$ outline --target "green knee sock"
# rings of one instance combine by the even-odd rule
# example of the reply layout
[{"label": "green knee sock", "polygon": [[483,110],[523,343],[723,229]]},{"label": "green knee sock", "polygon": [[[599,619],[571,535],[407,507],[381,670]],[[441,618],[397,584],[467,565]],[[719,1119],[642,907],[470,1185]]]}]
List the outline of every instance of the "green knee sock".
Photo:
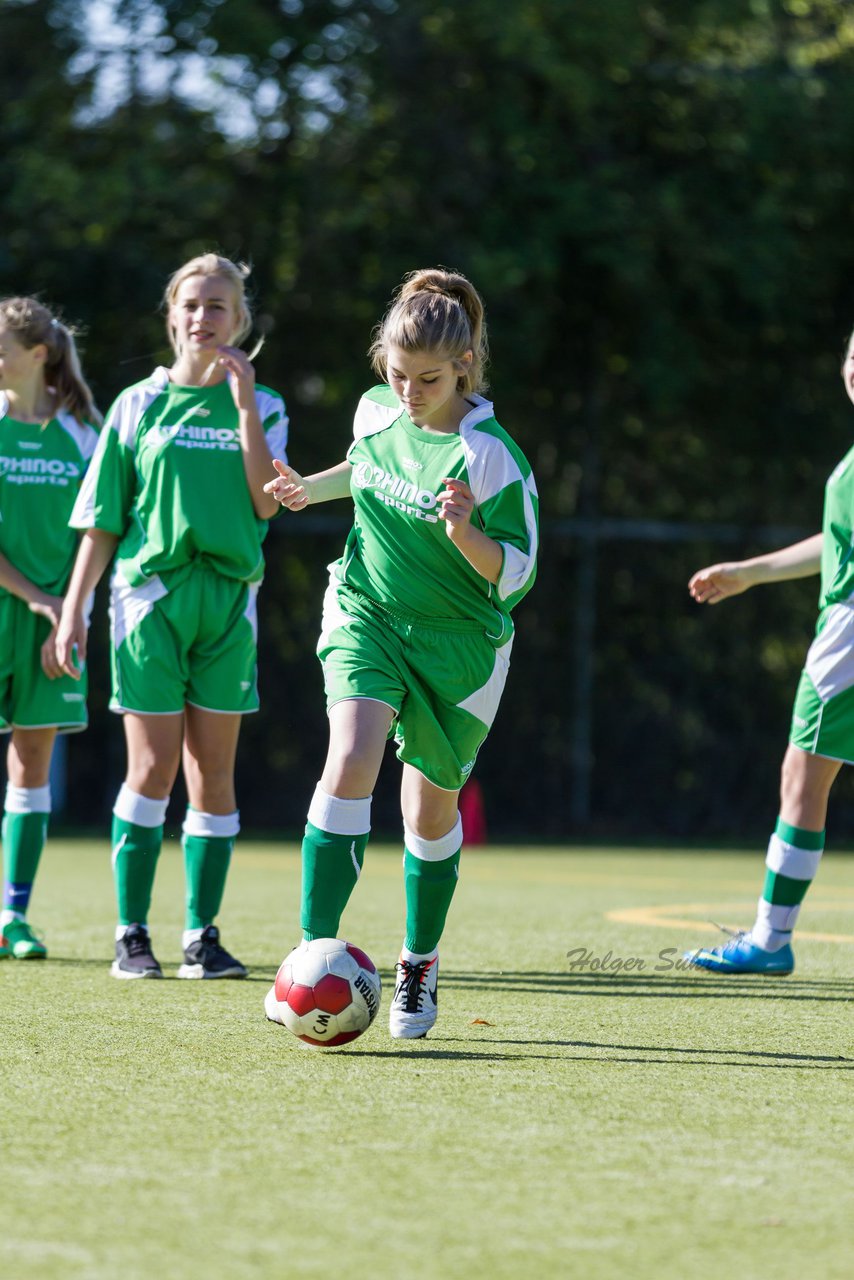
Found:
[{"label": "green knee sock", "polygon": [[406,902],[406,930],[405,945],[411,952],[428,955],[437,949],[444,927],[449,907],[457,885],[460,850],[446,858],[436,861],[419,858],[406,849],[404,856],[404,871]]},{"label": "green knee sock", "polygon": [[147,925],[153,885],[163,834],[163,824],[147,828],[114,815],[112,825],[112,857],[118,908],[119,924],[126,925],[134,923]]},{"label": "green knee sock", "polygon": [[213,922],[220,910],[234,844],[235,837],[189,835],[185,832],[182,839],[184,855],[186,886],[185,929],[202,929]]},{"label": "green knee sock", "polygon": [[369,833],[357,835],[337,835],[321,830],[309,821],[306,825],[305,835],[302,845],[302,876],[301,925],[306,939],[337,936],[341,917],[360,874]]},{"label": "green knee sock", "polygon": [[4,873],[3,908],[23,916],[27,911],[32,888],[47,835],[49,814],[45,812],[20,813],[6,811],[3,818],[2,831]]}]

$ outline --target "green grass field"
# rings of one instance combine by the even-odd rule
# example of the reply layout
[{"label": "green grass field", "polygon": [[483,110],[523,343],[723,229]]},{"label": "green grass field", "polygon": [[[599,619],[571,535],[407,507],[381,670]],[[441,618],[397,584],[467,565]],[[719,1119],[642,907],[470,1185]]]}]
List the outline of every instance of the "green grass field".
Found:
[{"label": "green grass field", "polygon": [[854,1068],[854,858],[829,855],[804,909],[796,974],[784,979],[724,979],[675,967],[682,948],[712,939],[706,921],[749,924],[762,875],[762,854],[490,848],[468,852],[443,945],[439,1023],[426,1041],[403,1043],[389,1039],[385,1018],[403,903],[399,849],[374,847],[342,930],[371,954],[384,976],[383,1010],[371,1032],[343,1052],[313,1052],[264,1019],[261,1000],[283,955],[297,941],[298,855],[295,846],[241,843],[221,921],[225,943],[252,967],[247,982],[177,982],[183,889],[178,842],[170,842],[159,867],[151,925],[166,981],[122,984],[109,978],[114,907],[106,842],[54,841],[45,856],[31,914],[52,949],[48,962],[0,963],[4,1148],[2,1273],[45,1280],[344,1277],[360,1280],[468,1280],[531,1277],[711,1277],[731,1270],[743,1280],[832,1280],[851,1276],[851,1073]]}]

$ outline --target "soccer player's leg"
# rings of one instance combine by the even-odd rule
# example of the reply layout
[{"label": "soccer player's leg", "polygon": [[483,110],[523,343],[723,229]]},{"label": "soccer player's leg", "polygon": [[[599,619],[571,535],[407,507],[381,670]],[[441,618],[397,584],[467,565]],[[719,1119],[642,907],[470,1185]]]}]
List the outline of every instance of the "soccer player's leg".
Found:
[{"label": "soccer player's leg", "polygon": [[178,971],[179,978],[196,979],[246,978],[247,968],[222,946],[216,920],[221,908],[234,845],[240,826],[234,786],[234,770],[241,715],[205,711],[195,705],[186,708],[183,766],[190,801],[184,823],[182,840],[186,883],[185,920],[182,941],[184,961]]},{"label": "soccer player's leg", "polygon": [[387,703],[370,697],[346,697],[329,708],[330,741],[326,762],[309,809],[302,849],[301,925],[304,939],[337,936],[341,917],[359,877],[370,832],[371,800],[394,712]]},{"label": "soccer player's leg", "polygon": [[225,578],[204,564],[196,569],[184,592],[191,592],[197,609],[194,630],[185,650],[186,676],[183,766],[189,801],[182,837],[186,884],[185,920],[182,941],[184,959],[177,976],[188,979],[239,979],[247,976],[246,966],[222,946],[217,925],[240,821],[233,778],[242,716],[259,710],[257,671],[257,586]]},{"label": "soccer player's leg", "polygon": [[46,957],[47,949],[43,941],[33,930],[26,918],[33,886],[47,835],[51,806],[51,798],[48,777],[52,750],[56,734],[56,728],[30,729],[15,728],[7,754],[8,783],[6,790],[2,829],[4,876],[2,911],[0,915],[0,952],[18,959],[41,959]]},{"label": "soccer player's leg", "polygon": [[[387,704],[368,698],[346,698],[330,707],[330,744],[324,772],[311,801],[301,850],[302,872],[300,919],[304,945],[316,938],[337,937],[341,917],[360,876],[370,832],[372,792],[381,763],[394,711]],[[280,1022],[275,992],[272,988],[265,999],[265,1013],[270,1021]]]},{"label": "soccer player's leg", "polygon": [[323,618],[317,653],[322,665],[329,722],[329,747],[321,778],[311,803],[302,848],[301,924],[304,939],[337,936],[341,917],[359,877],[370,830],[371,799],[390,731],[404,696],[401,649],[406,640],[394,620],[376,617],[352,593],[337,584],[331,584],[324,597]]},{"label": "soccer player's leg", "polygon": [[720,972],[786,974],[795,968],[790,938],[804,898],[817,871],[824,846],[824,830],[830,789],[843,763],[854,761],[854,615],[848,605],[834,605],[823,611],[800,678],[794,703],[789,742],[781,774],[781,801],[779,819],[768,846],[765,883],[753,928],[724,946],[687,953],[685,958],[697,966]]},{"label": "soccer player's leg", "polygon": [[438,1010],[439,945],[457,884],[462,843],[462,826],[457,806],[458,793],[437,788],[408,764],[403,766],[402,805],[404,816],[404,878],[406,902],[406,920],[404,941],[396,966],[396,983],[389,1016],[390,1034],[395,1038],[422,1038],[435,1023]]},{"label": "soccer player's leg", "polygon": [[824,846],[824,825],[829,792],[841,766],[841,761],[809,754],[791,743],[783,762],[781,789],[781,811],[767,849],[765,880],[754,923],[748,933],[739,933],[726,944],[687,953],[685,958],[697,967],[721,973],[783,975],[793,972],[795,962],[791,945],[792,933],[806,894],[817,873]]},{"label": "soccer player's leg", "polygon": [[57,731],[69,733],[86,728],[86,674],[77,682],[70,677],[48,678],[42,666],[41,651],[51,629],[48,620],[31,612],[23,601],[7,596],[0,604],[0,726],[12,729],[7,758],[8,783],[3,822],[4,870],[4,896],[0,925],[0,953],[19,959],[42,959],[48,954],[44,942],[26,920],[30,898],[47,836],[51,805],[49,782],[50,761]]},{"label": "soccer player's leg", "polygon": [[114,977],[126,979],[162,977],[160,966],[153,955],[148,928],[148,918],[155,875],[163,838],[163,828],[170,795],[180,760],[183,720],[181,714],[149,715],[126,712],[124,716],[128,761],[127,777],[119,792],[113,811],[112,838],[112,859],[117,902],[116,952],[111,971]]},{"label": "soccer player's leg", "polygon": [[497,711],[506,678],[510,643],[498,651],[478,633],[438,633],[422,628],[412,639],[407,695],[396,730],[399,757],[405,762],[401,793],[405,835],[404,868],[407,911],[405,936],[397,966],[396,987],[389,1014],[390,1033],[396,1038],[421,1038],[434,1025],[437,1014],[438,947],[458,880],[463,830],[458,810],[459,791],[470,774]]}]

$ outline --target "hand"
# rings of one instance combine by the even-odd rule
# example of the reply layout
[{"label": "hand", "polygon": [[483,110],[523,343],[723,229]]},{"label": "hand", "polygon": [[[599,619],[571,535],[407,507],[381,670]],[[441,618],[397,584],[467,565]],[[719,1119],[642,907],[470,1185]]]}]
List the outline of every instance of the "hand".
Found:
[{"label": "hand", "polygon": [[229,387],[238,410],[246,410],[254,408],[255,370],[247,354],[239,348],[226,346],[218,347],[217,363],[226,369]]},{"label": "hand", "polygon": [[68,674],[78,681],[82,675],[87,653],[87,629],[83,617],[63,610],[55,636],[55,647],[56,659],[59,669],[58,674]]},{"label": "hand", "polygon": [[438,516],[446,522],[446,533],[455,541],[456,535],[465,533],[469,527],[475,504],[474,496],[467,484],[460,480],[445,477],[442,483],[447,487],[437,495],[440,506]]},{"label": "hand", "polygon": [[693,599],[699,603],[715,604],[725,599],[743,592],[754,584],[753,576],[743,562],[727,562],[710,566],[696,572],[689,581],[688,588]]},{"label": "hand", "polygon": [[45,594],[29,601],[28,606],[33,613],[46,618],[50,623],[52,628],[56,628],[60,619],[63,602],[62,597]]},{"label": "hand", "polygon": [[302,476],[279,459],[273,459],[273,465],[278,473],[277,477],[263,486],[264,492],[270,494],[283,506],[292,511],[297,511],[302,509],[310,503],[310,485]]},{"label": "hand", "polygon": [[53,680],[63,675],[62,669],[57,657],[55,644],[56,644],[57,627],[54,626],[41,647],[40,654],[41,666],[48,679]]}]

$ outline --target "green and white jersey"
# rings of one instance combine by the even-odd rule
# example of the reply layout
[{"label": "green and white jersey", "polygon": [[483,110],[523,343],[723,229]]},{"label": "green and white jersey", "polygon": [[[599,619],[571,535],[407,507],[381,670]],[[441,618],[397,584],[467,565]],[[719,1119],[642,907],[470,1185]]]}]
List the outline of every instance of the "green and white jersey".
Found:
[{"label": "green and white jersey", "polygon": [[67,587],[77,548],[77,534],[69,525],[69,519],[89,462],[96,449],[99,434],[93,426],[80,424],[72,415],[62,412],[44,424],[23,423],[9,416],[7,396],[0,392],[0,552],[27,578],[48,593],[61,595]]},{"label": "green and white jersey", "polygon": [[[246,480],[239,439],[238,413],[227,381],[209,388],[173,385],[165,368],[157,368],[149,378],[125,390],[111,407],[97,450],[71,517],[74,528],[106,530],[120,538],[115,565],[128,586],[139,587],[156,575],[182,569],[201,558],[226,577],[254,583],[262,578],[264,562],[261,547],[268,524],[256,516]],[[271,454],[284,460],[288,421],[282,397],[266,387],[257,386],[256,400]]]},{"label": "green and white jersey", "polygon": [[823,524],[823,541],[821,567],[820,609],[848,600],[854,592],[854,448],[852,448],[831,473],[826,485]]},{"label": "green and white jersey", "polygon": [[[356,517],[342,557],[332,574],[396,615],[453,629],[482,629],[497,646],[513,634],[509,613],[534,583],[538,542],[538,496],[531,468],[524,455],[495,419],[492,404],[475,394],[457,433],[439,434],[424,431],[412,422],[389,387],[380,385],[363,395],[355,416],[354,441],[348,452]],[[474,523],[503,547],[504,558],[499,581],[493,585],[481,576],[448,538],[444,522],[438,518],[438,497],[447,476],[468,483],[475,497]]]}]

